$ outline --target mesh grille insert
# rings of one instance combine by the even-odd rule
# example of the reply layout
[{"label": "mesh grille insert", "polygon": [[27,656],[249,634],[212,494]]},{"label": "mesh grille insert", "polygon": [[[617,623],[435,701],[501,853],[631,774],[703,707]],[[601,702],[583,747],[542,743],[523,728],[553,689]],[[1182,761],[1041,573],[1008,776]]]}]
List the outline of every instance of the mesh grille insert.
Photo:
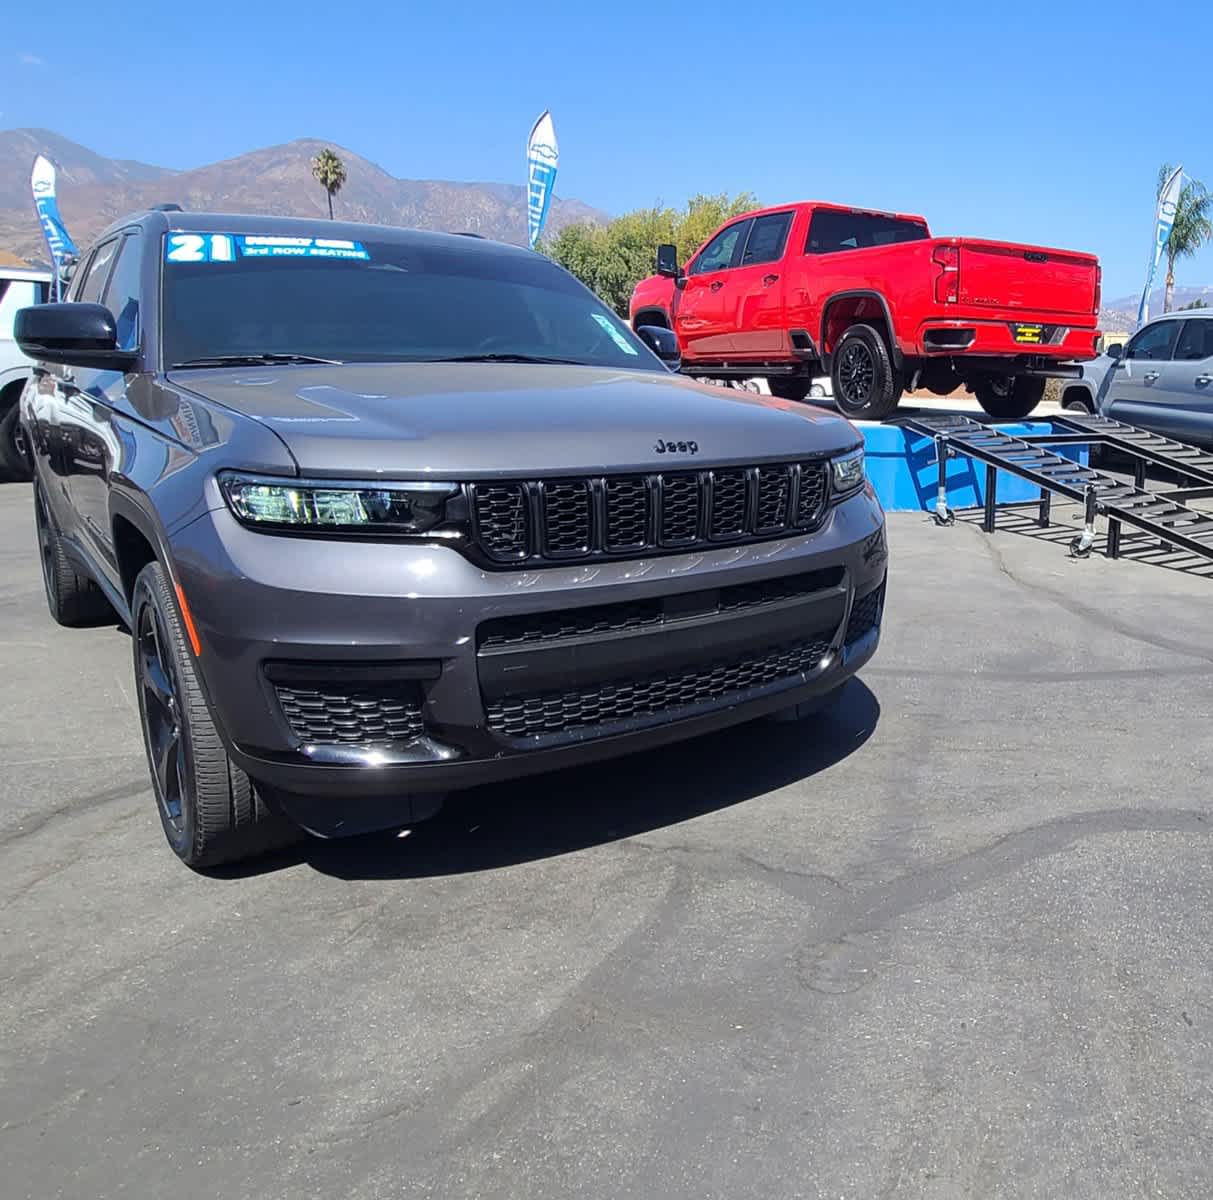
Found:
[{"label": "mesh grille insert", "polygon": [[486,705],[489,727],[502,735],[515,738],[557,733],[668,713],[675,710],[724,701],[738,692],[792,678],[817,666],[830,647],[827,636],[818,636],[682,672],[658,675],[639,680],[622,680],[584,689],[504,699]]},{"label": "mesh grille insert", "polygon": [[276,693],[284,715],[293,733],[305,743],[368,743],[405,741],[418,736],[424,731],[419,690],[413,685],[399,683],[362,685],[325,684],[312,687],[301,685],[276,685]]},{"label": "mesh grille insert", "polygon": [[525,488],[520,484],[478,485],[474,490],[476,527],[480,542],[489,555],[496,558],[513,558],[525,556],[529,549],[529,510]]}]

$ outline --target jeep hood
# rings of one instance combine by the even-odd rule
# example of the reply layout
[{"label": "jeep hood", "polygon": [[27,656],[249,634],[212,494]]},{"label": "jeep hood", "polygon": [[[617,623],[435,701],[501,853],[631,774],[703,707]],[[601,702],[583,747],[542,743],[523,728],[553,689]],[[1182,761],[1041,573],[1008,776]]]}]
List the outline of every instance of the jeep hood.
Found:
[{"label": "jeep hood", "polygon": [[360,478],[530,476],[640,471],[800,457],[849,449],[860,441],[856,430],[842,417],[810,406],[701,384],[673,374],[560,365],[408,363],[328,366],[319,365],[191,370],[170,372],[170,382],[259,422],[279,435],[306,476]]}]

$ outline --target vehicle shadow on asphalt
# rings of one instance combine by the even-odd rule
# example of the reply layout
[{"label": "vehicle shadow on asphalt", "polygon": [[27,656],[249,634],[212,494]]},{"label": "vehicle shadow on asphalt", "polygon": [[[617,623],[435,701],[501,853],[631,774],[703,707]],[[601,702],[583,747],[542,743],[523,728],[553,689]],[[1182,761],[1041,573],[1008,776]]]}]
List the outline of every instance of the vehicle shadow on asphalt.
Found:
[{"label": "vehicle shadow on asphalt", "polygon": [[881,712],[877,698],[862,681],[852,678],[834,707],[819,716],[791,724],[757,721],[683,743],[610,762],[453,794],[440,814],[401,837],[394,833],[327,841],[311,838],[291,852],[227,870],[226,877],[261,873],[303,863],[324,874],[345,879],[397,879],[433,877],[488,870],[564,854],[676,824],[756,798],[827,769],[859,749],[875,730]]}]

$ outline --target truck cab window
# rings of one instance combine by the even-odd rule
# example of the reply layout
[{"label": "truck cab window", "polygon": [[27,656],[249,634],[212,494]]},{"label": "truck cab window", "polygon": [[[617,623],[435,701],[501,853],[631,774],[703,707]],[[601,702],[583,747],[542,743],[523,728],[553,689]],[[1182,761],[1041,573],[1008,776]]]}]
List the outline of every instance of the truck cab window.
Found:
[{"label": "truck cab window", "polygon": [[689,274],[694,275],[727,269],[733,265],[734,257],[743,236],[750,226],[751,221],[741,221],[723,230],[714,237],[694,261]]},{"label": "truck cab window", "polygon": [[1179,323],[1173,320],[1160,322],[1144,329],[1131,340],[1126,349],[1125,357],[1129,359],[1166,360],[1170,358]]},{"label": "truck cab window", "polygon": [[920,222],[883,214],[820,208],[813,211],[805,250],[805,254],[820,254],[855,249],[883,246],[924,239],[928,236],[927,228]]},{"label": "truck cab window", "polygon": [[788,212],[757,217],[754,221],[748,237],[741,261],[742,266],[754,265],[778,261],[783,254],[784,246],[791,223],[792,214]]}]

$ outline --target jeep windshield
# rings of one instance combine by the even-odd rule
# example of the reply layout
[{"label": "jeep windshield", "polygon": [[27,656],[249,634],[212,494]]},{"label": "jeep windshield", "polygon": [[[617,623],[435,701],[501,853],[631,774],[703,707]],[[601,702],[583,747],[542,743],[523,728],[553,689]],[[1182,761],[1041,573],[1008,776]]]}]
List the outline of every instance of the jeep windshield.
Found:
[{"label": "jeep windshield", "polygon": [[569,274],[545,258],[469,240],[436,238],[404,241],[347,241],[317,238],[208,233],[166,235],[163,259],[162,360],[171,367],[255,366],[315,362],[407,362],[570,363],[661,372],[666,369],[621,320]]}]

